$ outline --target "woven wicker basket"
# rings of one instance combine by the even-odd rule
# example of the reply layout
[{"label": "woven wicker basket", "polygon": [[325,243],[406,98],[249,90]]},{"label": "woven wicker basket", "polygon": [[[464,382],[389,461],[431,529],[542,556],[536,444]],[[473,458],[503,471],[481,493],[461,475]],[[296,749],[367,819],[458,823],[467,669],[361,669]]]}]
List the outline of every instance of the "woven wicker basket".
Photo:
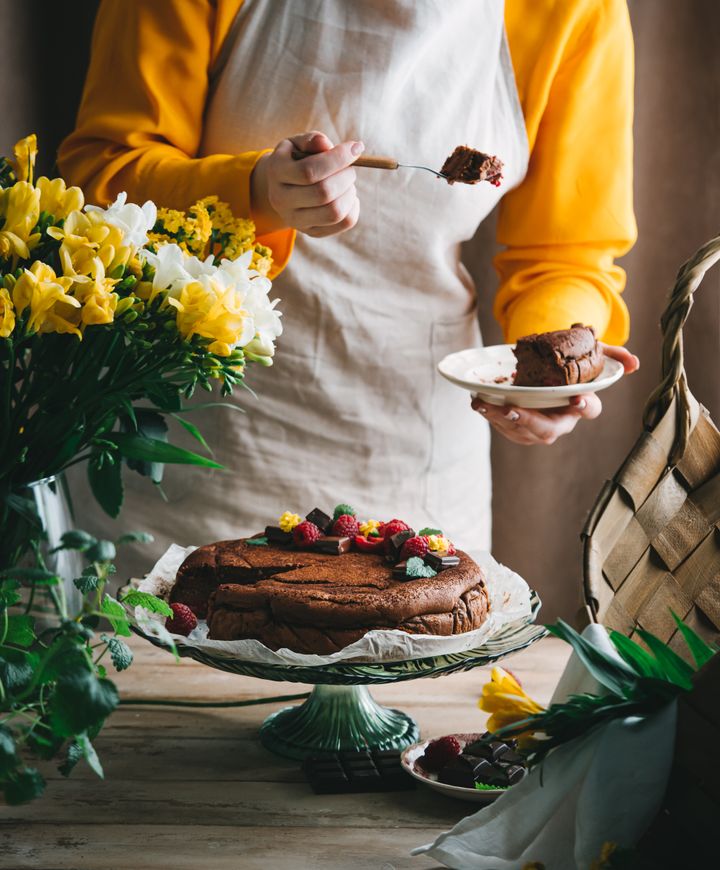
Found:
[{"label": "woven wicker basket", "polygon": [[720,236],[707,243],[681,268],[663,319],[662,382],[650,397],[644,411],[644,431],[612,480],[607,481],[593,508],[582,534],[584,545],[584,594],[587,618],[630,635],[637,626],[654,633],[683,656],[687,654],[672,617],[671,609],[707,640],[720,640],[720,433],[705,410],[689,391],[683,364],[683,326],[691,308],[694,293],[709,268],[720,259]]}]

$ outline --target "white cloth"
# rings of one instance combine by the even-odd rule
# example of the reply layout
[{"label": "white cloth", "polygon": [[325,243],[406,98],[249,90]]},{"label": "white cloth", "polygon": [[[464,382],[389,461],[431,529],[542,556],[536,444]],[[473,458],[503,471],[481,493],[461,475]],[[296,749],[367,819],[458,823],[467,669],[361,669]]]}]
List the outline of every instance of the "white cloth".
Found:
[{"label": "white cloth", "polygon": [[[611,840],[626,848],[634,845],[652,821],[660,807],[671,767],[678,705],[674,701],[646,721],[633,718],[617,720],[555,750],[521,782],[488,807],[462,820],[450,831],[439,836],[434,843],[414,850],[413,854],[426,854],[453,870],[519,870],[525,862],[540,861],[553,870],[587,870],[599,856],[604,843]],[[607,689],[600,687],[573,653],[553,698],[556,703],[577,692],[607,693]],[[589,625],[583,636],[617,656],[603,627]]]},{"label": "white cloth", "polygon": [[164,486],[170,505],[160,505],[147,481],[127,474],[125,518],[155,534],[157,556],[174,540],[193,545],[253,532],[288,509],[302,513],[317,505],[330,511],[338,502],[350,502],[362,515],[384,520],[396,515],[418,528],[428,524],[442,529],[464,548],[489,549],[490,515],[489,431],[486,422],[470,410],[468,395],[440,378],[435,367],[445,354],[480,343],[474,287],[459,259],[459,243],[470,238],[504,193],[523,179],[529,157],[525,128],[504,32],[504,3],[496,0],[244,0],[211,81],[201,153],[234,153],[274,146],[283,137],[311,129],[323,130],[335,141],[363,139],[367,152],[392,155],[402,162],[439,167],[456,145],[466,144],[500,156],[505,163],[503,186],[448,184],[423,171],[357,169],[361,217],[355,229],[333,238],[315,239],[299,234],[291,261],[275,282],[273,295],[282,298],[284,328],[273,369],[249,368],[247,381],[260,400],[239,389],[237,399],[248,415],[208,408],[194,418],[228,472],[167,467]]}]

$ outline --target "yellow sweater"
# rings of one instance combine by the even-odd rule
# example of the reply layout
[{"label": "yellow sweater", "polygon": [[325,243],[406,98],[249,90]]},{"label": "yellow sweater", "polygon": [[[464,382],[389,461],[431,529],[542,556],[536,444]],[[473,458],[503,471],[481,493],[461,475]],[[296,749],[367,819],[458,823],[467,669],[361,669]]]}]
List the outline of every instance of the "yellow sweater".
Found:
[{"label": "yellow sweater", "polygon": [[[530,162],[526,180],[501,201],[497,239],[505,248],[495,261],[501,280],[494,311],[508,341],[532,332],[563,328],[576,321],[591,324],[610,344],[627,341],[630,317],[621,296],[626,276],[613,260],[628,251],[637,237],[632,204],[632,139],[633,47],[626,0],[505,0],[506,29],[530,146]],[[59,164],[67,179],[82,186],[91,200],[105,204],[123,189],[135,200],[150,198],[164,206],[184,208],[197,199],[220,190],[238,215],[250,216],[250,173],[261,152],[198,157],[209,73],[243,0],[103,0],[94,30],[91,62],[76,128],[60,148]],[[289,229],[261,237],[273,250],[278,272],[291,254],[294,231]]]}]

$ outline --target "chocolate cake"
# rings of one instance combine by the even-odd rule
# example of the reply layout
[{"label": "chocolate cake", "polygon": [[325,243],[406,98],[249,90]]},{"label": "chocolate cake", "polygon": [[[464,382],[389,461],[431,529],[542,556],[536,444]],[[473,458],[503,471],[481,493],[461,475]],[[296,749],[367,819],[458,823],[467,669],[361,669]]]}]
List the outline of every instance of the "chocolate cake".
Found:
[{"label": "chocolate cake", "polygon": [[450,185],[456,182],[473,184],[483,181],[487,181],[495,186],[499,186],[502,179],[503,162],[498,158],[478,151],[465,146],[457,146],[450,156],[446,159],[440,171]]},{"label": "chocolate cake", "polygon": [[[475,629],[485,621],[488,610],[488,597],[481,568],[463,552],[454,553],[456,562],[433,576],[399,576],[393,561],[389,561],[384,549],[374,552],[310,549],[306,551],[274,544],[263,537],[260,545],[247,538],[204,545],[189,555],[180,567],[170,601],[188,604],[199,617],[207,617],[210,638],[224,640],[255,638],[272,649],[285,648],[304,653],[328,654],[340,650],[373,629],[396,629],[415,634],[451,635]],[[321,547],[327,539],[315,543]]]},{"label": "chocolate cake", "polygon": [[516,373],[513,382],[517,386],[543,387],[585,383],[593,380],[603,371],[604,359],[602,351],[598,344],[592,327],[586,327],[581,324],[574,324],[570,329],[531,335],[518,339],[514,352],[517,359]]}]

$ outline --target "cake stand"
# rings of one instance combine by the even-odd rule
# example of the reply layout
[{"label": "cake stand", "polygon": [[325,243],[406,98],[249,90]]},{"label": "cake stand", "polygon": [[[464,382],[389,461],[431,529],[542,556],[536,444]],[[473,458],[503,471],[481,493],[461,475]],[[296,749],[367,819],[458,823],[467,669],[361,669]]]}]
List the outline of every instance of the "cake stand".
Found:
[{"label": "cake stand", "polygon": [[[499,632],[476,649],[419,659],[381,663],[337,663],[318,666],[273,665],[223,657],[190,646],[177,646],[178,655],[224,671],[269,680],[312,684],[314,688],[308,699],[301,705],[287,707],[270,715],[260,727],[260,740],[266,748],[285,757],[301,760],[307,756],[325,752],[402,749],[419,740],[419,729],[414,720],[404,712],[379,705],[371,696],[368,686],[391,683],[426,677],[437,677],[486,665],[532,644],[546,634],[545,628],[533,623],[541,603],[537,593],[531,592],[531,614],[524,620],[505,625]],[[156,646],[167,649],[160,641],[134,626],[135,632]]]}]

